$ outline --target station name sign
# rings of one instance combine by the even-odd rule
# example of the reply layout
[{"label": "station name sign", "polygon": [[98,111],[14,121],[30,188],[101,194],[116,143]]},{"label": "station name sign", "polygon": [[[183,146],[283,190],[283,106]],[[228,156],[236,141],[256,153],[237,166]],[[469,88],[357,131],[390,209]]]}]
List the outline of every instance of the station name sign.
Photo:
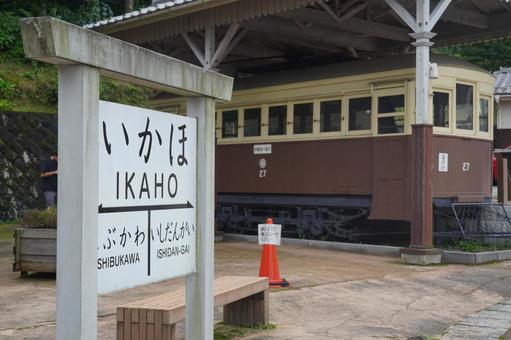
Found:
[{"label": "station name sign", "polygon": [[100,101],[99,112],[99,186],[97,266],[98,274],[98,293],[105,293],[149,283],[186,275],[195,271],[196,235],[196,120],[192,118],[104,101]]}]

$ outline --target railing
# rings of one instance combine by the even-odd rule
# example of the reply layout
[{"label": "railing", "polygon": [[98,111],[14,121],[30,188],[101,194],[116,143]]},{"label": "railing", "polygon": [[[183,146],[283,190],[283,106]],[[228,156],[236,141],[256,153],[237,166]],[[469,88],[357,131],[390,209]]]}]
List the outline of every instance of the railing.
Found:
[{"label": "railing", "polygon": [[459,228],[459,232],[448,232],[434,234],[437,236],[452,236],[456,233],[463,239],[492,238],[507,238],[511,237],[511,222],[504,204],[500,203],[452,203],[452,209]]}]

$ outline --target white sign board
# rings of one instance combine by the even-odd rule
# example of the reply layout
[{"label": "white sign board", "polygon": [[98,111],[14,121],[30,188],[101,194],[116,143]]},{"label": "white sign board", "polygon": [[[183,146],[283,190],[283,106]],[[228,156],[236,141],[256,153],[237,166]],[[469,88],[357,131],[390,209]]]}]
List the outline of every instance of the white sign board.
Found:
[{"label": "white sign board", "polygon": [[195,271],[196,233],[196,119],[135,107],[100,101],[99,112],[99,187],[97,268],[98,272],[98,293],[104,293],[185,275]]},{"label": "white sign board", "polygon": [[439,153],[438,156],[438,171],[441,172],[448,172],[448,153]]},{"label": "white sign board", "polygon": [[272,152],[272,145],[270,144],[255,144],[253,147],[253,153],[254,155],[261,154],[271,154]]},{"label": "white sign board", "polygon": [[281,234],[281,225],[277,224],[258,224],[258,237],[259,245],[269,244],[272,245],[276,245],[280,246]]}]

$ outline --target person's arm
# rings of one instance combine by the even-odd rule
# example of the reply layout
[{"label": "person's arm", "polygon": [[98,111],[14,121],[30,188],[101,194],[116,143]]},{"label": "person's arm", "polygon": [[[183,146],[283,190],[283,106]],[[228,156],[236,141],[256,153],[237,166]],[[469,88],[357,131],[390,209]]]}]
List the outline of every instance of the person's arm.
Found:
[{"label": "person's arm", "polygon": [[48,177],[53,176],[58,174],[57,170],[53,171],[45,172],[42,172],[40,175],[40,177]]}]

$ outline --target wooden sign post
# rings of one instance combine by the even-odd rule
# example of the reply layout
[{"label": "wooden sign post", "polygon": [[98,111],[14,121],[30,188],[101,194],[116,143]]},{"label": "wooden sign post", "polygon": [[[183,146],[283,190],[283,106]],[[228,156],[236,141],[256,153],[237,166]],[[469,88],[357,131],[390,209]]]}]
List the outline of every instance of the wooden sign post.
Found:
[{"label": "wooden sign post", "polygon": [[[230,100],[233,82],[232,78],[151,51],[50,17],[22,19],[21,26],[24,50],[27,58],[58,65],[59,69],[59,193],[57,248],[57,340],[82,340],[97,339],[98,215],[101,208],[98,198],[100,137],[99,104],[99,78],[100,74],[116,79],[147,86],[192,98],[188,102],[188,115],[196,119],[197,132],[196,219],[196,237],[197,255],[195,259],[195,270],[187,276],[187,339],[213,339],[213,269],[214,222],[213,218],[214,186],[214,125],[215,99]],[[124,286],[122,282],[114,287],[107,287],[104,291]]]}]

